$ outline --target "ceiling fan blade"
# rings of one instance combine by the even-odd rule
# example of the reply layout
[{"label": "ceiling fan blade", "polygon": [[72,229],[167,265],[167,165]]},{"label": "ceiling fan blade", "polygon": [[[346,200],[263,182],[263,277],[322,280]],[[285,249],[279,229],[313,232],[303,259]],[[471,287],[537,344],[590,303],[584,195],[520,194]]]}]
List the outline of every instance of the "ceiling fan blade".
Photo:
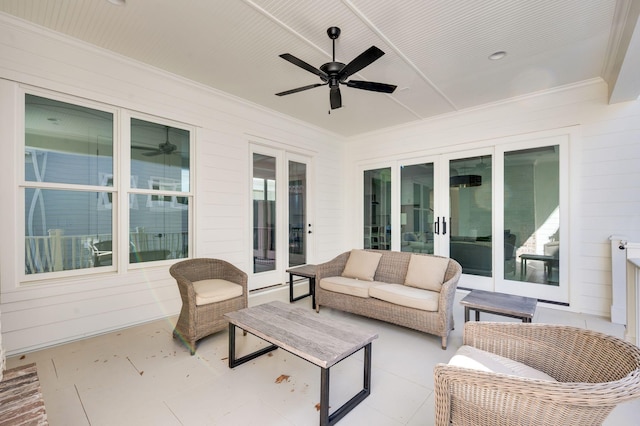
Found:
[{"label": "ceiling fan blade", "polygon": [[375,46],[371,46],[371,47],[362,53],[342,68],[338,75],[340,81],[345,81],[348,77],[364,68],[372,63],[384,55],[384,52]]},{"label": "ceiling fan blade", "polygon": [[328,75],[324,72],[316,68],[302,60],[286,52],[285,54],[278,55],[284,59],[299,67],[304,69],[320,77],[324,80],[328,79]]},{"label": "ceiling fan blade", "polygon": [[163,154],[163,152],[159,150],[155,150],[152,152],[143,153],[142,155],[147,156],[156,156],[162,154]]},{"label": "ceiling fan blade", "polygon": [[393,93],[397,86],[383,83],[364,81],[352,80],[345,83],[348,87],[350,87],[365,90],[386,93]]},{"label": "ceiling fan blade", "polygon": [[341,108],[342,105],[340,89],[336,86],[337,87],[332,87],[330,91],[330,101],[331,109],[336,109]]},{"label": "ceiling fan blade", "polygon": [[310,89],[328,84],[329,83],[316,83],[318,84],[314,84],[297,88],[285,91],[278,93],[275,94],[278,96],[283,96],[299,92]]},{"label": "ceiling fan blade", "polygon": [[148,147],[142,146],[136,146],[132,145],[131,148],[133,149],[142,150],[153,151],[157,151],[157,148]]}]

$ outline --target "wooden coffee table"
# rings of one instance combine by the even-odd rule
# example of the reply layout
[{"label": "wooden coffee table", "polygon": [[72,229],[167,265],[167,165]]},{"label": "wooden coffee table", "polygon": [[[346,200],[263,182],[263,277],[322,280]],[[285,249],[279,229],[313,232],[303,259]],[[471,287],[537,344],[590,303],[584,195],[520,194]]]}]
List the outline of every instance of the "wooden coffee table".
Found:
[{"label": "wooden coffee table", "polygon": [[469,321],[469,310],[475,310],[475,320],[480,321],[480,312],[488,313],[520,319],[527,324],[531,322],[535,312],[537,303],[537,299],[533,298],[494,292],[479,290],[473,290],[463,298],[460,302],[464,307],[465,311],[465,322]]},{"label": "wooden coffee table", "polygon": [[[332,425],[336,423],[370,394],[371,374],[371,342],[379,336],[375,333],[363,330],[351,324],[324,317],[310,310],[277,301],[225,314],[229,322],[229,368],[233,368],[278,348],[281,348],[321,368],[320,413],[320,425]],[[330,367],[358,351],[364,347],[364,388],[343,405],[329,414]],[[236,357],[235,338],[236,326],[270,343],[270,345],[247,355]]]}]

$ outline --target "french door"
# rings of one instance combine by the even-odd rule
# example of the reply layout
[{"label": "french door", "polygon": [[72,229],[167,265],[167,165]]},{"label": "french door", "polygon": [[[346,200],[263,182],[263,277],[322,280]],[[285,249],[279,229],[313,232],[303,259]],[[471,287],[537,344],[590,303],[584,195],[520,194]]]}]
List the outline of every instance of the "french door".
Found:
[{"label": "french door", "polygon": [[567,136],[519,142],[401,162],[386,167],[364,170],[364,224],[363,247],[368,248],[392,249],[408,252],[429,253],[451,257],[461,264],[464,273],[458,286],[523,295],[560,303],[568,303],[568,283],[566,245],[559,242],[568,240],[567,209],[560,201],[568,201],[567,178],[560,170],[566,170]]},{"label": "french door", "polygon": [[251,250],[252,273],[249,282],[249,290],[277,285],[285,282],[286,269],[308,263],[313,235],[312,222],[310,216],[310,183],[309,174],[311,161],[309,157],[299,154],[257,145],[251,148],[252,189],[251,194],[252,209],[251,220],[252,233]]}]

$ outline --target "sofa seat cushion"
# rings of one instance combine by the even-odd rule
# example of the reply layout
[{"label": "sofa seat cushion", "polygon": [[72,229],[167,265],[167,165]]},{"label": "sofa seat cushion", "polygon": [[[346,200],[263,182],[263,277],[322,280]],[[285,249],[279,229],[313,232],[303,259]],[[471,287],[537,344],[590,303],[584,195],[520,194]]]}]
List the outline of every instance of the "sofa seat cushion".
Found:
[{"label": "sofa seat cushion", "polygon": [[427,311],[436,312],[438,309],[439,293],[427,290],[420,289],[400,284],[380,284],[369,289],[369,296],[375,298],[399,305]]},{"label": "sofa seat cushion", "polygon": [[385,284],[380,282],[360,280],[352,278],[348,278],[341,276],[334,276],[330,277],[327,277],[320,280],[319,285],[322,289],[334,292],[365,298],[369,297],[370,288],[383,284]]},{"label": "sofa seat cushion", "polygon": [[364,250],[352,249],[344,269],[341,275],[348,278],[353,278],[361,280],[372,281],[374,280],[375,273],[382,255],[381,253],[369,252]]},{"label": "sofa seat cushion", "polygon": [[241,296],[243,293],[243,289],[241,285],[222,279],[207,279],[193,282],[194,290],[196,294],[196,305],[198,306],[230,299]]},{"label": "sofa seat cushion", "polygon": [[514,360],[473,347],[474,346],[463,345],[458,350],[448,364],[452,365],[481,371],[498,373],[538,380],[556,381],[554,378],[541,371]]},{"label": "sofa seat cushion", "polygon": [[449,262],[447,258],[428,255],[411,255],[407,272],[405,278],[404,285],[433,291],[440,292]]}]

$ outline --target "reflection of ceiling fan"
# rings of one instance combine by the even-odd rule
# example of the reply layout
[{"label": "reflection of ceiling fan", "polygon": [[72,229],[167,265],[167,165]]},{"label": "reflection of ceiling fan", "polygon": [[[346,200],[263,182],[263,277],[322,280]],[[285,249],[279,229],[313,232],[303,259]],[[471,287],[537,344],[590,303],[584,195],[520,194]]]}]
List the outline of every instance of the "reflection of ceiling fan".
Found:
[{"label": "reflection of ceiling fan", "polygon": [[278,93],[275,95],[280,96],[287,95],[325,85],[329,85],[330,91],[330,101],[331,109],[336,109],[342,107],[341,95],[339,85],[343,84],[349,87],[365,90],[386,93],[393,93],[397,86],[388,84],[374,82],[351,80],[346,82],[347,78],[366,67],[384,55],[384,52],[375,46],[372,46],[347,64],[335,61],[335,40],[340,36],[340,28],[336,27],[330,27],[327,31],[329,38],[333,40],[333,57],[332,62],[325,63],[318,69],[288,53],[280,55],[280,57],[303,69],[319,76],[323,83],[319,83],[301,87]]},{"label": "reflection of ceiling fan", "polygon": [[148,152],[141,154],[147,156],[155,156],[163,154],[166,155],[175,154],[173,153],[179,154],[177,145],[173,144],[169,141],[169,126],[166,126],[166,141],[159,144],[157,148],[148,147],[144,146],[132,146],[132,149],[144,150]]}]

